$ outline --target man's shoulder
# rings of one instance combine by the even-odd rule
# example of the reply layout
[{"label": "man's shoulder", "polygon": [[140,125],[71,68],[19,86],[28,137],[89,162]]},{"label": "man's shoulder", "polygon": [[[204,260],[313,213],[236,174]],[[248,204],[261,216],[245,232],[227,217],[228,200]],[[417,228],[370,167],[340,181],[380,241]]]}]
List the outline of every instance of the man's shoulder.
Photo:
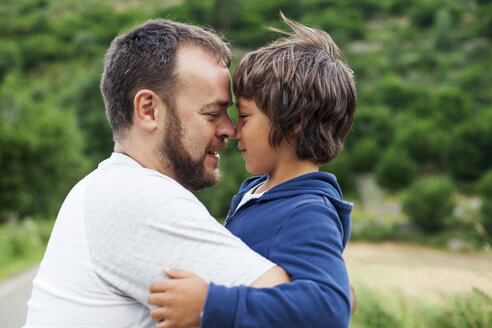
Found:
[{"label": "man's shoulder", "polygon": [[101,168],[96,169],[91,175],[88,185],[92,188],[113,189],[120,195],[137,191],[142,194],[149,194],[157,192],[178,195],[192,195],[192,193],[186,189],[173,179],[157,171],[141,167],[131,167],[120,165]]},{"label": "man's shoulder", "polygon": [[203,212],[203,206],[196,197],[195,195],[186,189],[174,180],[156,171],[140,167],[110,167],[95,170],[87,179],[84,195],[84,207],[87,212],[91,211],[99,211],[103,208],[111,211],[115,213],[123,211],[128,214],[133,213],[137,208],[141,211],[149,212],[155,212],[173,210],[177,207],[184,207],[188,208],[190,212],[195,209]]}]

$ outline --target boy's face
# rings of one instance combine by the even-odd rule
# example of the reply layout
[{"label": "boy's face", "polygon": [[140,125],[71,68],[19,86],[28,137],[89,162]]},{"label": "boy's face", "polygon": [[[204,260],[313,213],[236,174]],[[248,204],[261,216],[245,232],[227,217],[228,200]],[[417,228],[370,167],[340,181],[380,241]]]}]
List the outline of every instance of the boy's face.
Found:
[{"label": "boy's face", "polygon": [[238,141],[238,148],[243,151],[241,154],[246,163],[246,170],[250,173],[255,175],[266,174],[271,174],[277,170],[288,153],[292,153],[294,149],[287,149],[282,145],[276,149],[271,146],[269,142],[269,135],[271,127],[270,119],[257,107],[255,101],[239,97],[237,100],[238,120],[236,124],[235,137]]}]

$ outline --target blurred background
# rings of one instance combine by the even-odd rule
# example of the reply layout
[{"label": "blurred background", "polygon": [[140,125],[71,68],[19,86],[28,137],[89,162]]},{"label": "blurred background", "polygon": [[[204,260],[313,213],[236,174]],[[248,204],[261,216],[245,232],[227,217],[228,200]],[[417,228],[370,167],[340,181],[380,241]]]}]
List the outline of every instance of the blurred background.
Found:
[{"label": "blurred background", "polygon": [[[350,327],[490,327],[492,314],[492,0],[246,0],[104,0],[2,0],[0,7],[0,282],[18,274],[38,263],[42,257],[59,207],[70,188],[112,152],[113,141],[99,88],[104,53],[114,37],[151,18],[168,18],[216,29],[231,43],[234,59],[231,73],[243,54],[279,37],[265,27],[284,28],[279,17],[279,9],[289,18],[327,31],[344,52],[347,63],[355,73],[359,96],[359,104],[354,125],[341,156],[321,169],[334,173],[338,178],[347,199],[355,203],[351,242],[345,253],[350,276],[359,298],[359,305]],[[222,156],[223,183],[196,194],[219,220],[226,216],[231,199],[247,175],[234,140]],[[236,117],[235,108],[230,108],[230,116]]]}]

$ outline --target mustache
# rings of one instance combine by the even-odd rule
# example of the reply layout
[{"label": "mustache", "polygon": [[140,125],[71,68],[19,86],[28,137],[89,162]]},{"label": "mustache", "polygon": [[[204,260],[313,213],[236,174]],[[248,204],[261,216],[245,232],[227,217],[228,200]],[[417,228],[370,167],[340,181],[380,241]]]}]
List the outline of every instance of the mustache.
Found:
[{"label": "mustache", "polygon": [[228,140],[229,139],[222,139],[222,140],[215,144],[208,147],[207,148],[207,152],[219,152],[223,151],[227,148]]}]

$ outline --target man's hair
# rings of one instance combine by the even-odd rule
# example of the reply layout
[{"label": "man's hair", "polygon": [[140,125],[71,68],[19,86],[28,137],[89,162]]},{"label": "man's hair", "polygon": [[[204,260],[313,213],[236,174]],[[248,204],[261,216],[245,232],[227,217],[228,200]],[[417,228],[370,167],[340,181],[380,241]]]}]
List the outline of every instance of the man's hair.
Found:
[{"label": "man's hair", "polygon": [[341,150],[346,136],[352,125],[357,101],[356,90],[352,72],[343,61],[341,52],[327,32],[305,26],[287,19],[281,12],[282,20],[291,27],[294,33],[290,33],[275,29],[271,30],[289,35],[246,55],[236,68],[233,79],[233,87],[236,98],[241,97],[254,101],[259,108],[270,120],[272,125],[269,136],[269,143],[275,148],[284,139],[295,144],[297,156],[301,159],[311,159],[321,165],[334,159]]},{"label": "man's hair", "polygon": [[150,20],[113,40],[105,56],[105,63],[100,86],[104,98],[106,113],[113,131],[113,135],[115,140],[123,136],[126,130],[132,126],[134,96],[140,89],[149,89],[157,93],[169,108],[174,108],[174,94],[178,77],[175,70],[177,48],[184,44],[198,46],[224,62],[226,66],[230,66],[231,54],[227,45],[215,34],[202,28],[168,20],[157,19]]}]

